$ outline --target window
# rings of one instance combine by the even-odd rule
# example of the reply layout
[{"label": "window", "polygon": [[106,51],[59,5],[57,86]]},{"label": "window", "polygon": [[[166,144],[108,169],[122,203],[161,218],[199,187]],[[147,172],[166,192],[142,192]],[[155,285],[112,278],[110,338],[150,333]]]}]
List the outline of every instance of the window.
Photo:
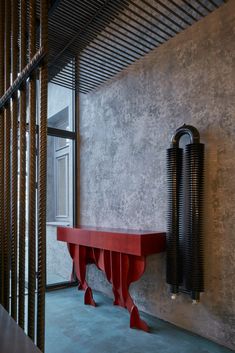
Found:
[{"label": "window", "polygon": [[74,222],[74,196],[75,148],[75,133],[72,132],[74,125],[72,100],[73,92],[56,85],[49,84],[49,100],[48,130],[47,159],[48,163],[47,186],[47,285],[54,285],[63,282],[70,281],[72,270],[72,261],[69,255],[66,244],[57,241],[57,226],[73,226]]}]

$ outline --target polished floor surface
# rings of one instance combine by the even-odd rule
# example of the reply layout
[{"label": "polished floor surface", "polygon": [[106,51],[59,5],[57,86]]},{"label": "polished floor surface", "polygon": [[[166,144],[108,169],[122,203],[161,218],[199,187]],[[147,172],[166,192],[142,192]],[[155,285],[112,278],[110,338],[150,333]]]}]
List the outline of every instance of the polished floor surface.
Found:
[{"label": "polished floor surface", "polygon": [[112,300],[97,292],[94,295],[98,308],[83,305],[83,293],[74,288],[70,288],[46,293],[46,353],[231,353],[232,351],[182,329],[146,314],[141,313],[142,318],[148,323],[151,328],[151,334],[129,328],[129,317],[128,313],[125,309],[112,305]]}]

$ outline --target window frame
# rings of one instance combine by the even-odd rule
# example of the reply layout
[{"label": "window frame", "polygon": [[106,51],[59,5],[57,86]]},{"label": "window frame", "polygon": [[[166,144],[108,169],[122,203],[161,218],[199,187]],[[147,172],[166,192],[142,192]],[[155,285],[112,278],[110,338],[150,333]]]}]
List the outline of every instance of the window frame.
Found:
[{"label": "window frame", "polygon": [[[48,126],[47,129],[47,136],[49,136],[61,138],[65,138],[73,141],[72,148],[72,158],[73,162],[72,163],[73,183],[72,190],[73,190],[72,194],[73,198],[73,227],[77,226],[78,221],[77,216],[78,212],[77,205],[78,205],[77,200],[77,193],[78,163],[77,159],[78,155],[77,151],[78,141],[78,126],[76,117],[77,115],[76,96],[77,98],[76,92],[73,92],[72,105],[72,111],[74,131],[71,131],[55,128]],[[71,281],[66,281],[49,284],[46,283],[46,292],[60,289],[69,287],[78,286],[78,281],[75,274],[74,270],[72,270],[71,277]],[[37,127],[38,130],[38,124]]]}]

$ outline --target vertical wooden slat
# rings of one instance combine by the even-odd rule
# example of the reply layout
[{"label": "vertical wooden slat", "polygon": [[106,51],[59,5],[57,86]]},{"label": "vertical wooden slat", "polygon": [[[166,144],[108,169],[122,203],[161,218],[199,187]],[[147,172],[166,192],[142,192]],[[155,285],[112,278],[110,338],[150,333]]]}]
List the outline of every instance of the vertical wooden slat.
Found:
[{"label": "vertical wooden slat", "polygon": [[[4,246],[3,248],[4,242],[4,115],[3,111],[0,111],[0,303],[3,304],[4,300]],[[4,43],[5,21],[5,16],[4,12],[5,8],[4,0],[0,0],[0,11],[1,15],[0,28],[0,96],[4,95]]]},{"label": "vertical wooden slat", "polygon": [[[34,340],[35,332],[35,275],[36,271],[35,266],[35,257],[36,253],[35,244],[35,218],[36,184],[36,76],[34,72],[31,76],[29,86],[29,107],[30,111],[29,122],[29,182],[28,194],[29,200],[28,202],[29,206],[28,222],[29,220],[28,232],[29,250],[28,259],[29,257],[28,266],[29,271],[28,282],[28,334],[31,339]],[[29,42],[30,58],[31,60],[36,51],[36,0],[30,0],[29,7]]]},{"label": "vertical wooden slat", "polygon": [[[39,133],[39,171],[38,194],[38,290],[37,311],[38,309],[37,318],[37,346],[44,352],[45,322],[45,298],[46,276],[46,192],[47,194],[46,185],[47,177],[46,173],[47,167],[47,60],[44,60],[43,64],[40,69],[40,110]],[[47,52],[48,38],[48,17],[47,0],[41,0],[40,15],[40,44]]]},{"label": "vertical wooden slat", "polygon": [[[17,219],[18,199],[17,195],[18,173],[18,99],[17,94],[15,94],[12,101],[11,122],[11,138],[12,144],[11,171],[11,315],[17,322],[17,291],[18,257],[17,241],[18,235],[18,224]],[[18,0],[11,0],[12,32],[12,50],[11,54],[12,74],[12,79],[13,81],[17,78],[18,68]]]},{"label": "vertical wooden slat", "polygon": [[[4,136],[4,144],[5,142],[4,155],[4,306],[7,311],[9,311],[10,282],[10,253],[11,251],[10,246],[11,230],[10,207],[10,123],[10,104],[5,108],[4,115],[4,123],[5,127]],[[9,88],[10,84],[10,72],[11,54],[10,56],[11,48],[11,9],[9,1],[5,0],[5,45],[4,49],[5,59],[5,91]]]},{"label": "vertical wooden slat", "polygon": [[[25,199],[26,195],[25,191],[26,187],[26,95],[25,84],[20,91],[20,175],[19,198],[19,264],[19,317],[18,321],[20,326],[24,329],[25,319],[25,253],[25,218],[26,214],[25,209]],[[20,3],[20,70],[23,70],[26,64],[26,0],[21,0]]]}]

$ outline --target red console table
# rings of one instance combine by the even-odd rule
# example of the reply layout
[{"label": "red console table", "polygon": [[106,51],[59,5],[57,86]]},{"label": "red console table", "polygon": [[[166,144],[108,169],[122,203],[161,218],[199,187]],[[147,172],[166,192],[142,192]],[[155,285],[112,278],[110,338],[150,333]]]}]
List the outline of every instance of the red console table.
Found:
[{"label": "red console table", "polygon": [[128,309],[130,313],[130,328],[138,328],[148,332],[148,325],[140,318],[139,312],[130,295],[129,291],[129,287],[131,283],[138,280],[144,272],[146,261],[146,256],[152,254],[161,252],[165,250],[166,240],[164,232],[151,232],[135,231],[115,229],[93,228],[92,227],[71,228],[57,227],[57,240],[67,242],[69,251],[74,263],[75,272],[79,281],[79,289],[85,290],[84,303],[95,306],[95,302],[93,298],[92,291],[86,281],[86,265],[93,263],[101,270],[105,272],[108,280],[112,285],[114,296],[114,305],[118,305]]}]

